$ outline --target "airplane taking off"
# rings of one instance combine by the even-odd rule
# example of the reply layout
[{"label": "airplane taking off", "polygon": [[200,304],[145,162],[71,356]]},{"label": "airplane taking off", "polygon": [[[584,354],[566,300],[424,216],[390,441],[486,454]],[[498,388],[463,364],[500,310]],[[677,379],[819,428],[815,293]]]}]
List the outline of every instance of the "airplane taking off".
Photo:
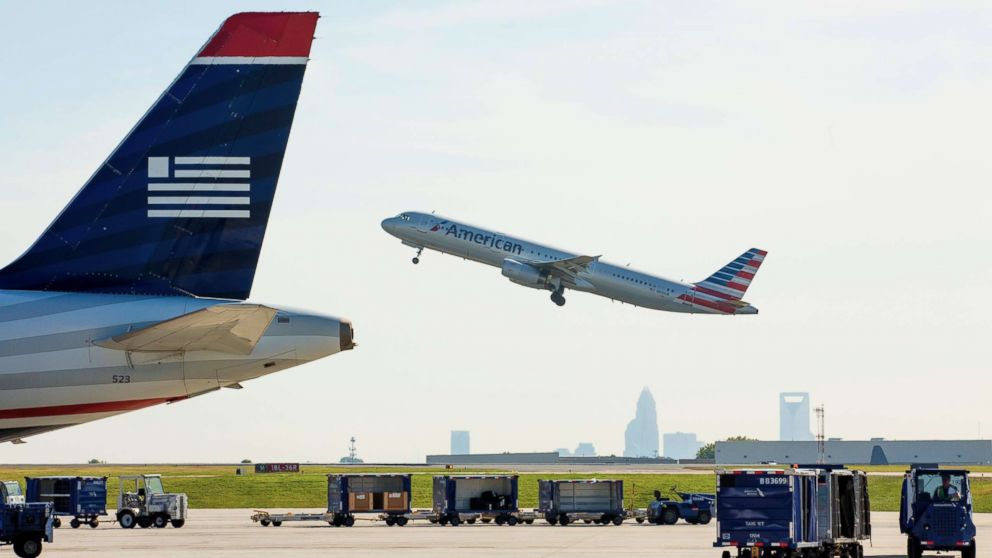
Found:
[{"label": "airplane taking off", "polygon": [[249,296],[319,14],[315,13],[241,13],[228,18],[29,250],[0,272],[0,441],[18,441],[25,437],[157,404],[183,400],[298,365],[355,347],[350,321],[243,302]]},{"label": "airplane taking off", "polygon": [[752,248],[704,280],[690,285],[599,261],[601,256],[578,255],[430,214],[408,212],[382,221],[382,228],[405,244],[418,250],[412,261],[417,264],[422,251],[426,248],[501,268],[503,275],[513,282],[527,287],[552,291],[551,300],[560,307],[565,304],[564,292],[566,288],[595,294],[634,305],[671,312],[734,315],[759,313],[757,309],[741,299],[768,252]]}]

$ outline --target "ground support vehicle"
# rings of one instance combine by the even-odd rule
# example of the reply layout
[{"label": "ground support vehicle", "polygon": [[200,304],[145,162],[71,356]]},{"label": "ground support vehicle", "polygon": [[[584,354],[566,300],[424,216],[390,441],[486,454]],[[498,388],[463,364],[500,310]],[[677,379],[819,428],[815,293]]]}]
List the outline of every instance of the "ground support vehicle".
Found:
[{"label": "ground support vehicle", "polygon": [[579,520],[589,523],[621,525],[627,516],[627,511],[623,506],[623,481],[608,479],[570,480],[539,480],[538,494],[539,498],[538,512],[550,524],[564,526]]},{"label": "ground support vehicle", "polygon": [[734,556],[741,558],[860,558],[864,555],[861,541],[870,536],[866,475],[860,471],[850,471],[837,467],[818,466],[819,470],[806,468],[782,470],[753,469],[717,470],[717,539],[713,546],[723,549],[723,558]]},{"label": "ground support vehicle", "polygon": [[500,525],[517,525],[520,521],[520,511],[518,507],[518,475],[487,475],[465,476],[437,475],[433,480],[433,511],[439,524],[457,526],[462,522],[473,523],[477,520],[487,523],[493,521]]},{"label": "ground support vehicle", "polygon": [[106,515],[107,487],[107,477],[59,476],[51,477],[26,477],[26,501],[31,502],[48,502],[52,504],[54,516],[53,526],[58,529],[61,525],[60,516],[71,517],[70,525],[73,529],[85,524],[95,529],[99,524],[99,517]]},{"label": "ground support vehicle", "polygon": [[660,491],[655,491],[655,500],[651,502],[647,510],[647,520],[651,523],[658,525],[664,524],[669,525],[675,524],[680,518],[691,524],[708,524],[712,518],[712,510],[713,495],[689,493],[674,491],[679,500],[662,497]]},{"label": "ground support vehicle", "polygon": [[[16,555],[21,558],[35,558],[41,554],[44,542],[53,542],[53,516],[51,504],[47,503],[0,503],[0,544],[11,544]],[[5,486],[2,490],[5,497],[10,487]]]},{"label": "ground support vehicle", "polygon": [[163,528],[170,524],[176,529],[184,526],[187,514],[188,502],[187,495],[182,493],[165,493],[160,475],[126,475],[119,477],[119,491],[116,516],[119,524],[122,528],[132,528],[136,525],[143,528],[152,527]]},{"label": "ground support vehicle", "polygon": [[933,467],[914,467],[906,472],[903,482],[900,509],[900,531],[907,535],[907,557],[920,558],[924,551],[960,551],[962,558],[974,558],[976,554],[976,529],[973,519],[972,495],[967,470],[940,469]]},{"label": "ground support vehicle", "polygon": [[330,525],[339,526],[354,526],[356,513],[370,513],[381,514],[387,525],[405,525],[408,520],[404,515],[411,512],[411,474],[330,474],[328,478],[328,501],[327,512],[333,515]]}]

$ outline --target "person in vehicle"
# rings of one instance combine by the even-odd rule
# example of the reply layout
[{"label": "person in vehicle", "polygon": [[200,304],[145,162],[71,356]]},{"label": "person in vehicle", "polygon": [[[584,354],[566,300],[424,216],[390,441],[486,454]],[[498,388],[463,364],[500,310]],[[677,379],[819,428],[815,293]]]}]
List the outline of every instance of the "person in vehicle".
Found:
[{"label": "person in vehicle", "polygon": [[959,492],[957,488],[951,484],[951,479],[950,474],[941,474],[942,484],[935,489],[933,496],[934,501],[942,502],[955,501],[960,498]]}]

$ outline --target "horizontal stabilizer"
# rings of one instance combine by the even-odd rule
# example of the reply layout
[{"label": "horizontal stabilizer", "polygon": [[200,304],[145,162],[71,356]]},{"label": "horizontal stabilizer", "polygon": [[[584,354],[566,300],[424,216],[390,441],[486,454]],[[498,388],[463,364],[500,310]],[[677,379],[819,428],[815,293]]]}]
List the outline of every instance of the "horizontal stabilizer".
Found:
[{"label": "horizontal stabilizer", "polygon": [[193,312],[150,326],[94,343],[98,346],[109,349],[140,352],[212,351],[243,355],[250,354],[276,314],[277,310],[265,306],[252,304],[220,304]]}]

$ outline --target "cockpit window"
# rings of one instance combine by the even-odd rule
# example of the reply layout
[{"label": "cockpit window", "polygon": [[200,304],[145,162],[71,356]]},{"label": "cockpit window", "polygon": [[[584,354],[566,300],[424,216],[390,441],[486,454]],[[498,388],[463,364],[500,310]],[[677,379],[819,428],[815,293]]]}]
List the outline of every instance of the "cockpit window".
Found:
[{"label": "cockpit window", "polygon": [[399,218],[405,221],[409,221],[411,220],[411,216],[407,214],[404,213],[399,215]]}]

